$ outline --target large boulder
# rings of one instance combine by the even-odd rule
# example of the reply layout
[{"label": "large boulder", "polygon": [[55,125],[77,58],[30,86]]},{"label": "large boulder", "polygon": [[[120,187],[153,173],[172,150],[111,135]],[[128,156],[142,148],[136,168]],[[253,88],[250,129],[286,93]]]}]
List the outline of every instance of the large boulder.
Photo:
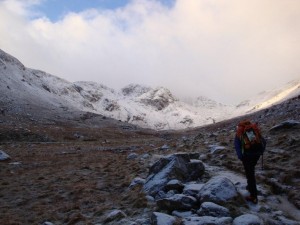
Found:
[{"label": "large boulder", "polygon": [[183,153],[179,153],[164,157],[163,157],[153,164],[149,170],[149,175],[146,180],[144,187],[145,192],[154,197],[159,191],[164,190],[166,185],[169,181],[175,179],[184,182],[189,181],[192,179],[197,179],[201,177],[204,173],[205,168],[202,162],[200,161],[195,162],[190,160],[189,154]]},{"label": "large boulder", "polygon": [[240,196],[234,184],[228,178],[221,176],[217,176],[212,178],[201,188],[201,189],[198,195],[200,202],[212,202],[218,204],[226,203],[230,201],[234,201],[238,199]]}]

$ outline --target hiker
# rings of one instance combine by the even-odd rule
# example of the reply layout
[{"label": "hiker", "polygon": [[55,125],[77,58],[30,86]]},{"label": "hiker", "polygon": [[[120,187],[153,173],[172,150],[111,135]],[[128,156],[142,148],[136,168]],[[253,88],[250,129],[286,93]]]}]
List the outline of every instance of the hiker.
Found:
[{"label": "hiker", "polygon": [[266,143],[265,139],[262,137],[257,124],[252,123],[248,120],[244,120],[239,123],[237,127],[237,130],[234,142],[235,148],[238,158],[242,161],[244,168],[247,181],[247,185],[246,189],[249,191],[250,195],[246,197],[246,200],[257,204],[258,200],[257,199],[257,191],[255,173],[255,167],[260,157],[263,153],[265,149]]}]

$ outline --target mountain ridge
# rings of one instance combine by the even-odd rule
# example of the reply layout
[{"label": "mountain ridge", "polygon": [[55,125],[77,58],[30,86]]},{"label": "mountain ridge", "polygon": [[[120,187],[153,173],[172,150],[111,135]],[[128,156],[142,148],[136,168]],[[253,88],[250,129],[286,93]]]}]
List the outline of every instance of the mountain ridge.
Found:
[{"label": "mountain ridge", "polygon": [[261,94],[236,106],[222,104],[203,96],[199,96],[190,103],[183,102],[171,93],[171,91],[164,87],[157,87],[153,88],[148,86],[137,84],[130,84],[117,91],[102,84],[90,81],[83,81],[71,82],[39,70],[27,68],[16,58],[0,50],[0,60],[1,98],[2,102],[10,102],[11,107],[20,107],[20,111],[23,104],[27,105],[34,104],[53,110],[57,107],[63,108],[63,111],[69,110],[76,110],[95,113],[143,127],[159,130],[192,128],[209,124],[256,111],[278,103],[289,98],[300,94],[300,82],[296,81],[292,82],[286,87]]}]

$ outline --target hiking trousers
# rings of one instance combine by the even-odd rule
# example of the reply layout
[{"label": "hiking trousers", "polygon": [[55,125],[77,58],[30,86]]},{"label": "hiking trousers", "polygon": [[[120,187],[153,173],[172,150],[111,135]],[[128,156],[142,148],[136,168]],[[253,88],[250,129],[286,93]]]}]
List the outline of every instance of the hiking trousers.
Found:
[{"label": "hiking trousers", "polygon": [[244,168],[247,181],[247,188],[250,193],[251,196],[257,198],[257,191],[255,173],[255,167],[260,157],[260,155],[253,155],[249,156],[245,155],[242,160]]}]

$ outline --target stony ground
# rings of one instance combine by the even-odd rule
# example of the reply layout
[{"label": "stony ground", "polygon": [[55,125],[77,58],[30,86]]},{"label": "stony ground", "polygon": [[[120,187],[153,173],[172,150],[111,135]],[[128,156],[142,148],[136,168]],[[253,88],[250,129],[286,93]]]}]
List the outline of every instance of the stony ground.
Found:
[{"label": "stony ground", "polygon": [[[175,132],[171,131],[157,132],[119,124],[112,126],[98,126],[93,122],[87,123],[86,117],[83,124],[71,123],[47,123],[39,124],[34,121],[18,120],[6,114],[1,116],[0,138],[1,143],[0,148],[12,157],[10,161],[0,162],[0,224],[6,225],[19,224],[41,224],[45,221],[50,221],[55,224],[102,224],[109,210],[122,209],[129,217],[137,217],[141,215],[148,215],[155,206],[148,205],[144,195],[137,189],[131,190],[127,188],[135,177],[146,177],[149,165],[158,156],[182,151],[187,152],[200,152],[205,163],[216,166],[243,174],[241,163],[237,160],[233,147],[234,129],[240,118],[215,124],[207,127]],[[280,106],[259,112],[247,117],[259,122],[263,132],[268,141],[268,147],[264,157],[264,170],[258,169],[258,182],[265,185],[276,195],[287,196],[290,202],[300,209],[300,135],[299,128],[284,128],[277,131],[269,131],[273,126],[288,119],[299,121],[299,97]],[[149,159],[144,161],[127,159],[128,155],[134,152],[140,156],[146,153],[150,155]],[[223,146],[225,148],[214,152],[211,145]],[[100,124],[107,120],[102,118]]]}]

